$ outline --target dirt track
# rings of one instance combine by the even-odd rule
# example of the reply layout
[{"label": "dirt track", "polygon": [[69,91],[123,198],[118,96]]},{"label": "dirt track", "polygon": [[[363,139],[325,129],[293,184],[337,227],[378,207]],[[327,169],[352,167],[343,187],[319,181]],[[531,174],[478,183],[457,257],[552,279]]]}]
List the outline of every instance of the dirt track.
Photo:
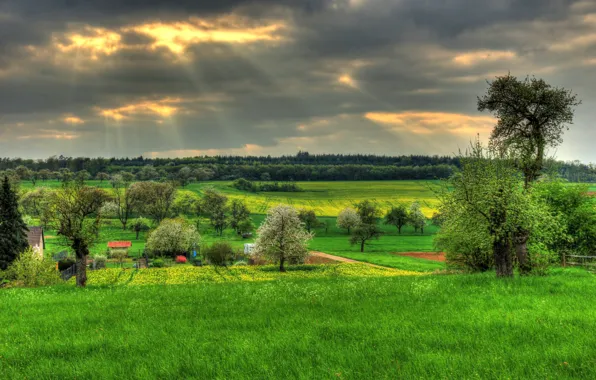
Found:
[{"label": "dirt track", "polygon": [[404,252],[402,253],[393,253],[394,255],[405,256],[424,259],[435,261],[445,262],[445,254],[442,252]]}]

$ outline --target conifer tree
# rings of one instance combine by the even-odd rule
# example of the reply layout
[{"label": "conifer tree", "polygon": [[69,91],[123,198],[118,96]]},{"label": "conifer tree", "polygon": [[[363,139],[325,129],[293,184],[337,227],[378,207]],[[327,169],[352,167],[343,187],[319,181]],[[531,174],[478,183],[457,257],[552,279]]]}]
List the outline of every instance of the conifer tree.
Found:
[{"label": "conifer tree", "polygon": [[4,270],[17,258],[19,254],[26,250],[28,246],[27,235],[27,228],[18,209],[18,202],[16,193],[11,187],[8,177],[5,175],[0,191],[0,270]]}]

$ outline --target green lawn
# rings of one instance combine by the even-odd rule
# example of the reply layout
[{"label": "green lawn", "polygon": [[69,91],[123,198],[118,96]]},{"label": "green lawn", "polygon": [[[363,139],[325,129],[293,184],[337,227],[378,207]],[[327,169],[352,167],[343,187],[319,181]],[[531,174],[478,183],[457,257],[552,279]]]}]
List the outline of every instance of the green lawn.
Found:
[{"label": "green lawn", "polygon": [[3,378],[80,378],[321,379],[439,378],[444,379],[498,378],[587,379],[596,378],[596,342],[592,333],[596,328],[596,282],[592,274],[567,270],[550,277],[536,277],[496,280],[494,274],[379,278],[341,277],[303,280],[285,279],[267,282],[205,283],[198,285],[90,287],[82,290],[67,286],[49,288],[0,290],[0,372]]},{"label": "green lawn", "polygon": [[[276,192],[270,193],[266,192],[254,193],[240,191],[230,186],[232,181],[220,181],[193,183],[179,191],[192,191],[200,194],[203,188],[207,186],[213,186],[231,198],[240,198],[245,200],[254,214],[264,214],[267,209],[280,203],[289,204],[299,208],[301,207],[313,209],[321,216],[335,216],[344,208],[365,199],[377,201],[381,208],[386,209],[399,202],[411,203],[417,199],[421,204],[423,212],[430,217],[437,202],[435,195],[432,188],[438,186],[438,181],[340,181],[300,182],[296,183],[306,191],[285,193]],[[57,188],[61,185],[58,181],[40,181],[35,185]],[[108,181],[88,181],[89,185],[97,186],[108,189],[112,187]],[[23,182],[20,187],[25,190],[33,187],[30,182]]]},{"label": "green lawn", "polygon": [[[410,227],[405,227],[400,236],[394,227],[380,225],[385,234],[378,240],[374,240],[367,244],[364,254],[359,253],[359,245],[350,246],[347,231],[338,229],[334,217],[322,217],[322,221],[328,222],[328,228],[323,227],[315,229],[315,237],[309,245],[310,249],[340,256],[405,270],[426,271],[433,271],[437,269],[444,269],[444,264],[415,258],[397,256],[392,254],[396,252],[434,252],[433,237],[437,230],[436,226],[428,226],[423,235],[417,233]],[[111,219],[104,222],[97,243],[91,247],[90,251],[93,256],[99,254],[106,255],[108,241],[132,241],[132,247],[128,255],[135,258],[143,251],[145,244],[145,233],[141,233],[137,241],[134,232],[129,230],[123,231],[117,219]],[[201,221],[201,244],[207,245],[219,240],[225,240],[238,249],[242,249],[245,243],[252,242],[255,239],[243,239],[231,230],[226,230],[223,236],[216,236],[207,219]],[[69,248],[63,240],[57,236],[55,231],[46,231],[46,252],[51,255]],[[260,225],[265,216],[252,214],[252,218],[256,226]],[[130,262],[123,265],[129,268],[134,264]]]}]

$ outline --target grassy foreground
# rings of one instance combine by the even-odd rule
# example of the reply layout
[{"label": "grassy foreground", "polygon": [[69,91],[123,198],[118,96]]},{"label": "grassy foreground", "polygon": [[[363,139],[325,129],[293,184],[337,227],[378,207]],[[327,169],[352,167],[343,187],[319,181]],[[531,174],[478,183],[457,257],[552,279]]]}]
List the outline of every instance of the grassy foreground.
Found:
[{"label": "grassy foreground", "polygon": [[0,372],[3,378],[272,378],[347,378],[596,378],[596,341],[592,333],[596,327],[596,284],[593,275],[577,271],[564,271],[553,276],[496,280],[493,275],[393,277],[339,277],[323,279],[289,279],[267,282],[203,283],[199,285],[90,287],[83,290],[67,287],[0,290]]}]

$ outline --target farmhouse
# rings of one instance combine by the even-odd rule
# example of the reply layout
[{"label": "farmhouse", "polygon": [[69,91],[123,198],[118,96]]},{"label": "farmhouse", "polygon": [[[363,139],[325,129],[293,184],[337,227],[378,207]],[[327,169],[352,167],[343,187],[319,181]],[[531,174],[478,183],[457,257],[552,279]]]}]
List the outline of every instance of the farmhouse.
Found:
[{"label": "farmhouse", "polygon": [[27,238],[29,246],[33,249],[33,251],[43,258],[45,246],[45,240],[44,236],[43,227],[39,226],[28,226]]}]

